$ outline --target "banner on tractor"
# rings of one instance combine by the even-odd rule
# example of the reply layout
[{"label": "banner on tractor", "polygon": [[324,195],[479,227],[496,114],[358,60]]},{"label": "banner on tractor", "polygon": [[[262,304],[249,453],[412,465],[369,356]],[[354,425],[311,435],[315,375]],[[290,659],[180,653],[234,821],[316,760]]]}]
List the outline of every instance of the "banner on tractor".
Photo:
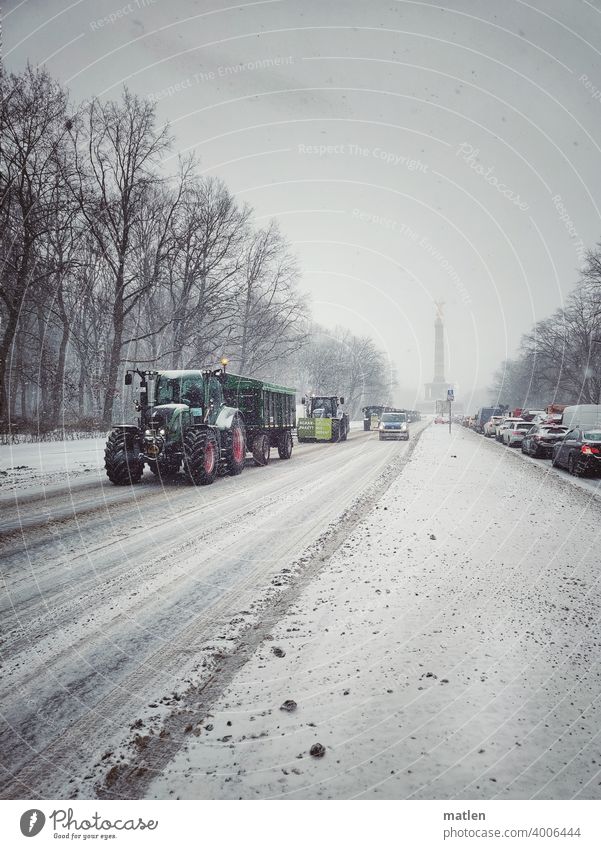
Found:
[{"label": "banner on tractor", "polygon": [[332,436],[332,418],[299,418],[297,424],[297,434],[299,439],[313,439],[323,441],[331,440]]}]

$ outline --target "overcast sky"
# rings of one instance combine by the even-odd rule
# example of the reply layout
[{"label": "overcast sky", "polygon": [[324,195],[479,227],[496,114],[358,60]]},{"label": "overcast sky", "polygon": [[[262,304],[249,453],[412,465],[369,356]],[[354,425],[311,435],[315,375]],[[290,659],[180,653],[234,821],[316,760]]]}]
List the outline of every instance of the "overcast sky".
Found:
[{"label": "overcast sky", "polygon": [[601,3],[584,0],[455,0],[446,4],[408,0],[271,0],[239,4],[201,0],[29,0],[5,2],[3,32],[5,62],[16,71],[28,61],[47,65],[51,73],[68,86],[76,102],[94,95],[117,98],[124,83],[140,95],[156,98],[159,121],[170,123],[177,141],[173,153],[195,149],[204,172],[222,177],[240,200],[252,204],[258,221],[275,216],[297,252],[316,320],[329,327],[340,324],[373,337],[397,366],[406,404],[423,398],[423,383],[432,379],[434,301],[443,301],[447,339],[446,378],[458,384],[457,397],[471,403],[502,360],[513,353],[523,332],[558,307],[577,279],[584,250],[601,239]]}]

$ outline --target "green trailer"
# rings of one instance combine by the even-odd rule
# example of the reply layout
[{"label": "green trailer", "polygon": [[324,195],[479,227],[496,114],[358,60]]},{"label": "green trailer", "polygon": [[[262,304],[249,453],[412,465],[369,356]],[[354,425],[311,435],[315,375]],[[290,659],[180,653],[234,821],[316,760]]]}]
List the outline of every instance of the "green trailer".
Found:
[{"label": "green trailer", "polygon": [[224,376],[223,387],[225,399],[229,406],[239,409],[243,416],[246,432],[246,442],[248,449],[252,454],[256,464],[265,465],[269,460],[270,448],[277,448],[280,459],[289,459],[292,453],[293,444],[292,431],[296,426],[296,390],[261,380],[227,372]]}]

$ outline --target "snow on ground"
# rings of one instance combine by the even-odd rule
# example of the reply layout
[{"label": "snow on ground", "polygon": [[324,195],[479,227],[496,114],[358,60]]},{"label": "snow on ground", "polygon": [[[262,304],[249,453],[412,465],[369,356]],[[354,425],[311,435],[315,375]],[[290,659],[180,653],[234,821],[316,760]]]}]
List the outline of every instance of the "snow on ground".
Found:
[{"label": "snow on ground", "polygon": [[[409,463],[397,479],[235,677],[182,750],[150,788],[148,796],[162,798],[527,798],[601,797],[601,746],[598,709],[599,696],[600,595],[598,582],[599,502],[588,492],[464,430],[431,426],[423,435]],[[323,758],[308,754],[317,742],[326,748]],[[288,699],[297,703],[293,711],[280,709]]]},{"label": "snow on ground", "polygon": [[62,484],[85,477],[91,480],[98,479],[99,470],[104,477],[104,438],[83,438],[85,439],[50,442],[28,443],[0,446],[0,493],[18,491],[19,495],[42,490],[57,483]]}]

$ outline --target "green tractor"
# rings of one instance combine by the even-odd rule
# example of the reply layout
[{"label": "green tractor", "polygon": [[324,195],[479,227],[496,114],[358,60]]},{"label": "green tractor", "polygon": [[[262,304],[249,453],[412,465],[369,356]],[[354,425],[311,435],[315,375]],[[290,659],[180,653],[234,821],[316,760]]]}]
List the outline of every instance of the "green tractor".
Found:
[{"label": "green tractor", "polygon": [[301,403],[305,406],[306,417],[298,419],[297,436],[299,442],[322,441],[338,442],[346,440],[350,429],[349,415],[341,409],[344,404],[344,398],[335,396],[312,396],[302,399]]},{"label": "green tractor", "polygon": [[127,370],[124,383],[131,386],[134,373],[140,377],[140,393],[136,406],[139,416],[137,424],[116,425],[109,435],[105,450],[105,470],[111,482],[116,485],[139,483],[146,464],[154,474],[163,479],[171,478],[182,469],[191,483],[198,485],[212,484],[218,474],[238,475],[244,468],[247,450],[251,451],[256,465],[265,465],[269,462],[271,445],[277,445],[281,459],[288,459],[292,452],[292,430],[295,425],[295,390],[275,386],[256,380],[227,373],[225,358],[218,369],[163,371]]}]

